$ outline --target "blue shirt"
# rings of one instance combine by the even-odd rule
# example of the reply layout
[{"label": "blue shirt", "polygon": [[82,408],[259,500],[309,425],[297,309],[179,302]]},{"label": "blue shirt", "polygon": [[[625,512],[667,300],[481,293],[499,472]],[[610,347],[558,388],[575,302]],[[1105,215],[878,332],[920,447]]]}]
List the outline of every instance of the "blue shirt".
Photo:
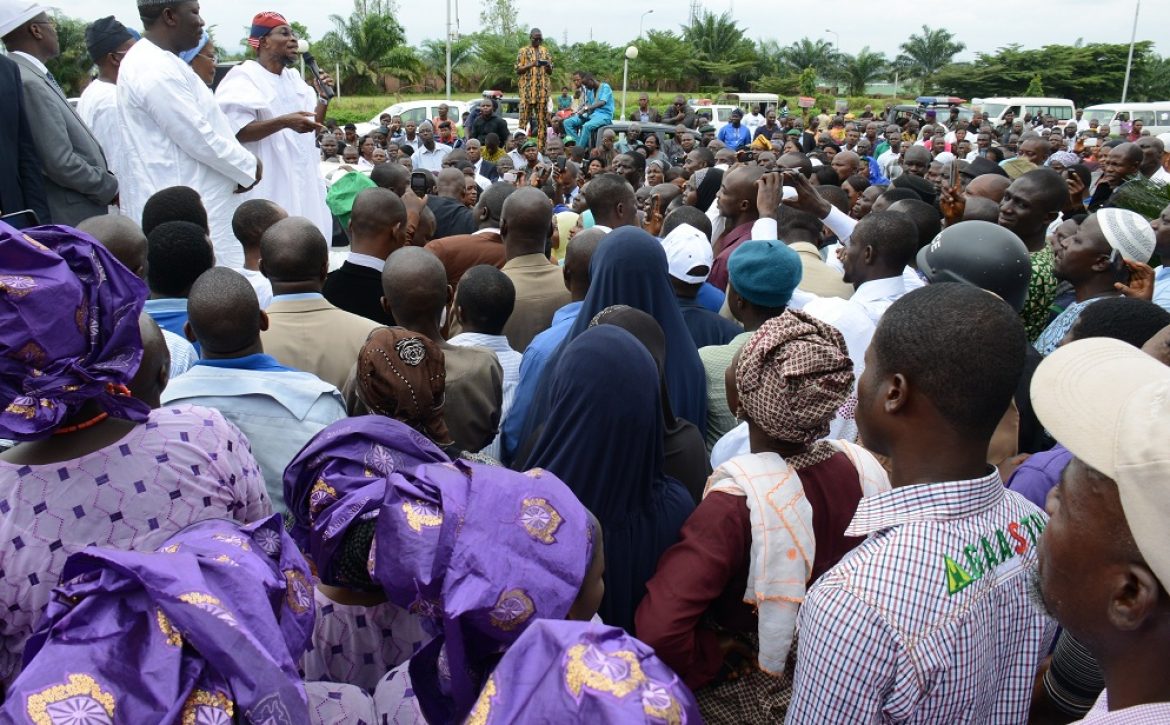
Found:
[{"label": "blue shirt", "polygon": [[591,112],[590,120],[598,120],[604,117],[607,120],[612,120],[615,105],[614,100],[614,95],[612,89],[608,83],[601,82],[597,90],[585,88],[585,105],[591,105],[599,101],[603,102],[603,105]]},{"label": "blue shirt", "polygon": [[272,356],[261,353],[236,358],[216,359],[201,359],[194,364],[219,368],[242,370],[263,371],[294,371],[293,369],[283,366]]},{"label": "blue shirt", "polygon": [[1169,312],[1170,310],[1170,268],[1163,264],[1155,269],[1155,284],[1153,298],[1153,302]]},{"label": "blue shirt", "polygon": [[[184,328],[188,318],[187,307],[187,300],[183,298],[163,298],[145,300],[144,310],[162,329],[186,340],[186,334]],[[200,347],[197,342],[191,343],[197,355],[200,353]],[[168,349],[171,349],[171,344],[168,340]]]},{"label": "blue shirt", "polygon": [[717,138],[732,150],[738,150],[750,144],[752,139],[750,130],[745,126],[741,125],[737,127],[729,123],[720,128]]},{"label": "blue shirt", "polygon": [[555,312],[549,328],[536,335],[524,351],[519,370],[519,380],[509,413],[505,416],[501,427],[500,448],[501,460],[509,464],[523,441],[518,440],[523,430],[528,411],[550,355],[561,343],[570,330],[584,301],[575,301],[563,306]]},{"label": "blue shirt", "polygon": [[704,281],[695,299],[699,305],[718,314],[721,310],[725,299],[725,293],[717,287]]}]

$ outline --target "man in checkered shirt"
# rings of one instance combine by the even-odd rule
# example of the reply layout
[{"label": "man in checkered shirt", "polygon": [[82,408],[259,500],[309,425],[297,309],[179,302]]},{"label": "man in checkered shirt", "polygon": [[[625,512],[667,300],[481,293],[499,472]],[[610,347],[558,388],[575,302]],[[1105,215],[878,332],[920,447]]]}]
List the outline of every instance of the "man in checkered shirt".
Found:
[{"label": "man in checkered shirt", "polygon": [[1054,625],[1034,603],[1030,582],[1036,566],[1036,546],[1047,519],[1037,507],[1004,487],[997,470],[985,463],[990,437],[1008,407],[1024,366],[1026,335],[1019,317],[1007,304],[987,292],[965,285],[942,283],[915,290],[894,303],[883,316],[866,355],[866,369],[858,383],[857,424],[866,447],[892,459],[891,491],[861,500],[846,535],[870,537],[812,586],[800,611],[794,693],[786,721],[791,724],[860,723],[1025,723],[1037,668],[1050,646]]}]

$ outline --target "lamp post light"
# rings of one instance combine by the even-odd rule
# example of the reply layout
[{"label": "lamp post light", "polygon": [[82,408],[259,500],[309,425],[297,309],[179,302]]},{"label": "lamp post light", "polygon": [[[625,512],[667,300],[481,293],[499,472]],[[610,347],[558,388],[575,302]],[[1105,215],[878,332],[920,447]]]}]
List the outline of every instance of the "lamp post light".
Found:
[{"label": "lamp post light", "polygon": [[[834,66],[840,62],[840,49],[839,42],[840,36],[838,32],[827,27],[824,32],[833,34],[835,37],[835,51]],[[834,95],[838,95],[839,91],[837,81],[837,76],[835,73],[834,78]]]},{"label": "lamp post light", "polygon": [[640,18],[639,26],[638,39],[641,39],[642,35],[643,22],[646,16],[653,13],[655,9],[650,9],[644,12],[643,12]]},{"label": "lamp post light", "polygon": [[626,103],[626,99],[628,80],[628,71],[629,61],[637,58],[638,54],[638,50],[636,46],[631,45],[626,48],[624,54],[622,94],[621,117],[625,119]]}]

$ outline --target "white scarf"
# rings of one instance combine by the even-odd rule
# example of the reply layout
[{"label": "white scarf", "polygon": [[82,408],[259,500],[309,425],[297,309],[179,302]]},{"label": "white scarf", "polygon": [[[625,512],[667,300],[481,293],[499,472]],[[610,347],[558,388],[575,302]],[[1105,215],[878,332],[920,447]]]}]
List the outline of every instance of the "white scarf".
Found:
[{"label": "white scarf", "polygon": [[[799,607],[804,598],[815,558],[815,540],[812,508],[806,498],[800,476],[778,453],[763,453],[738,456],[722,464],[708,480],[704,496],[715,491],[746,498],[752,529],[751,559],[744,601],[756,607],[759,624],[759,664],[762,670],[774,675],[783,674],[792,642]],[[843,440],[827,441],[849,458],[857,470],[863,498],[891,489],[888,476],[876,458],[864,448]]]}]

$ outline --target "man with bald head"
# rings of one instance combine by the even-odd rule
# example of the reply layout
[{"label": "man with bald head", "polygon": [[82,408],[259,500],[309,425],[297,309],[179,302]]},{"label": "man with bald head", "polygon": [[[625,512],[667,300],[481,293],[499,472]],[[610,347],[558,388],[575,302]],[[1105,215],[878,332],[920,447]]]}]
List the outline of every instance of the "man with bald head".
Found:
[{"label": "man with bald head", "polygon": [[722,290],[726,290],[728,275],[727,263],[731,255],[738,246],[751,238],[752,225],[761,217],[757,205],[757,182],[765,174],[761,167],[745,166],[732,168],[724,174],[721,186],[716,198],[716,204],[726,231],[714,246],[716,254],[707,281]]},{"label": "man with bald head", "polygon": [[287,218],[288,214],[283,208],[274,202],[261,198],[256,198],[243,202],[232,216],[232,231],[244,249],[244,266],[239,270],[252,285],[257,295],[261,309],[266,309],[271,302],[272,292],[270,282],[259,272],[260,250],[260,240],[267,229],[281,219]]},{"label": "man with bald head", "polygon": [[852,151],[842,151],[834,156],[830,165],[837,174],[838,178],[842,183],[851,176],[858,173],[860,166],[860,160],[858,154]]},{"label": "man with bald head", "polygon": [[1170,174],[1163,167],[1162,161],[1165,153],[1165,145],[1161,138],[1153,136],[1142,136],[1134,143],[1143,151],[1143,160],[1140,166],[1140,171],[1143,176],[1155,182],[1165,184],[1170,182]]},{"label": "man with bald head", "polygon": [[[447,283],[444,267],[430,251],[416,247],[404,247],[390,255],[383,273],[383,305],[399,326],[428,338],[438,345],[444,354],[446,375],[444,417],[455,445],[466,451],[477,452],[489,444],[496,436],[501,416],[503,371],[494,353],[484,348],[455,346],[448,343],[441,330],[446,312],[451,306],[455,290]],[[356,395],[356,365],[344,391],[351,415],[366,412]]]},{"label": "man with bald head", "polygon": [[501,182],[489,186],[481,195],[472,213],[479,229],[473,233],[457,235],[434,239],[426,244],[425,248],[430,251],[438,258],[445,268],[449,285],[456,287],[465,272],[473,266],[487,263],[500,269],[505,265],[506,259],[500,232],[500,223],[504,202],[517,189],[514,185]]},{"label": "man with bald head", "polygon": [[925,178],[933,159],[930,152],[924,146],[916,145],[912,145],[905,149],[903,156],[903,172],[909,175]]},{"label": "man with bald head", "polygon": [[386,260],[391,253],[407,243],[406,233],[407,219],[406,209],[402,201],[394,192],[378,187],[363,189],[355,198],[348,228],[351,250],[342,266],[329,274],[323,288],[323,295],[330,303],[341,309],[385,325],[394,325],[394,320],[386,314],[380,302],[382,291],[381,279]]},{"label": "man with bald head", "polygon": [[1005,192],[1012,182],[1010,178],[1005,175],[993,173],[985,173],[974,177],[967,185],[965,190],[968,197],[981,197],[989,200],[998,205],[1002,199]]},{"label": "man with bald head", "polygon": [[274,297],[267,311],[269,326],[261,335],[264,350],[285,366],[311,373],[339,388],[343,385],[368,335],[379,323],[335,307],[324,298],[322,291],[328,272],[328,246],[322,234],[310,220],[300,217],[290,217],[275,224],[266,231],[261,240],[261,271],[272,284]]},{"label": "man with bald head", "polygon": [[1105,205],[1114,192],[1128,181],[1139,177],[1144,155],[1143,150],[1135,143],[1126,142],[1113,147],[1105,156],[1101,164],[1102,174],[1090,200],[1088,207],[1090,211],[1095,211]]},{"label": "man with bald head", "polygon": [[477,229],[471,210],[462,202],[465,189],[464,174],[458,168],[445,168],[437,173],[435,191],[427,196],[427,206],[435,215],[435,227],[433,238],[440,238],[460,234],[470,234]]},{"label": "man with bald head", "polygon": [[283,494],[283,471],[295,455],[318,431],[347,416],[338,388],[312,374],[291,369],[264,352],[260,333],[269,326],[268,316],[259,306],[251,285],[240,273],[224,268],[212,268],[197,279],[188,298],[187,336],[201,345],[203,357],[189,372],[169,384],[161,397],[165,405],[188,404],[217,409],[248,437],[252,452],[261,468],[274,511],[286,512]]},{"label": "man with bald head", "polygon": [[[104,215],[87,219],[78,224],[77,229],[93,237],[110,251],[116,259],[140,278],[145,280],[147,273],[147,239],[138,225],[124,215]],[[174,378],[186,372],[198,358],[198,354],[192,345],[183,337],[173,332],[159,328],[161,332],[161,338],[167,348],[169,360],[168,365],[169,377]],[[145,311],[142,315],[150,317]]]},{"label": "man with bald head", "polygon": [[552,204],[539,189],[529,187],[518,190],[507,198],[502,207],[500,230],[506,261],[501,270],[513,281],[516,295],[513,312],[503,330],[512,348],[522,353],[537,334],[548,328],[556,311],[571,300],[560,268],[551,262],[546,254],[554,223]]}]

